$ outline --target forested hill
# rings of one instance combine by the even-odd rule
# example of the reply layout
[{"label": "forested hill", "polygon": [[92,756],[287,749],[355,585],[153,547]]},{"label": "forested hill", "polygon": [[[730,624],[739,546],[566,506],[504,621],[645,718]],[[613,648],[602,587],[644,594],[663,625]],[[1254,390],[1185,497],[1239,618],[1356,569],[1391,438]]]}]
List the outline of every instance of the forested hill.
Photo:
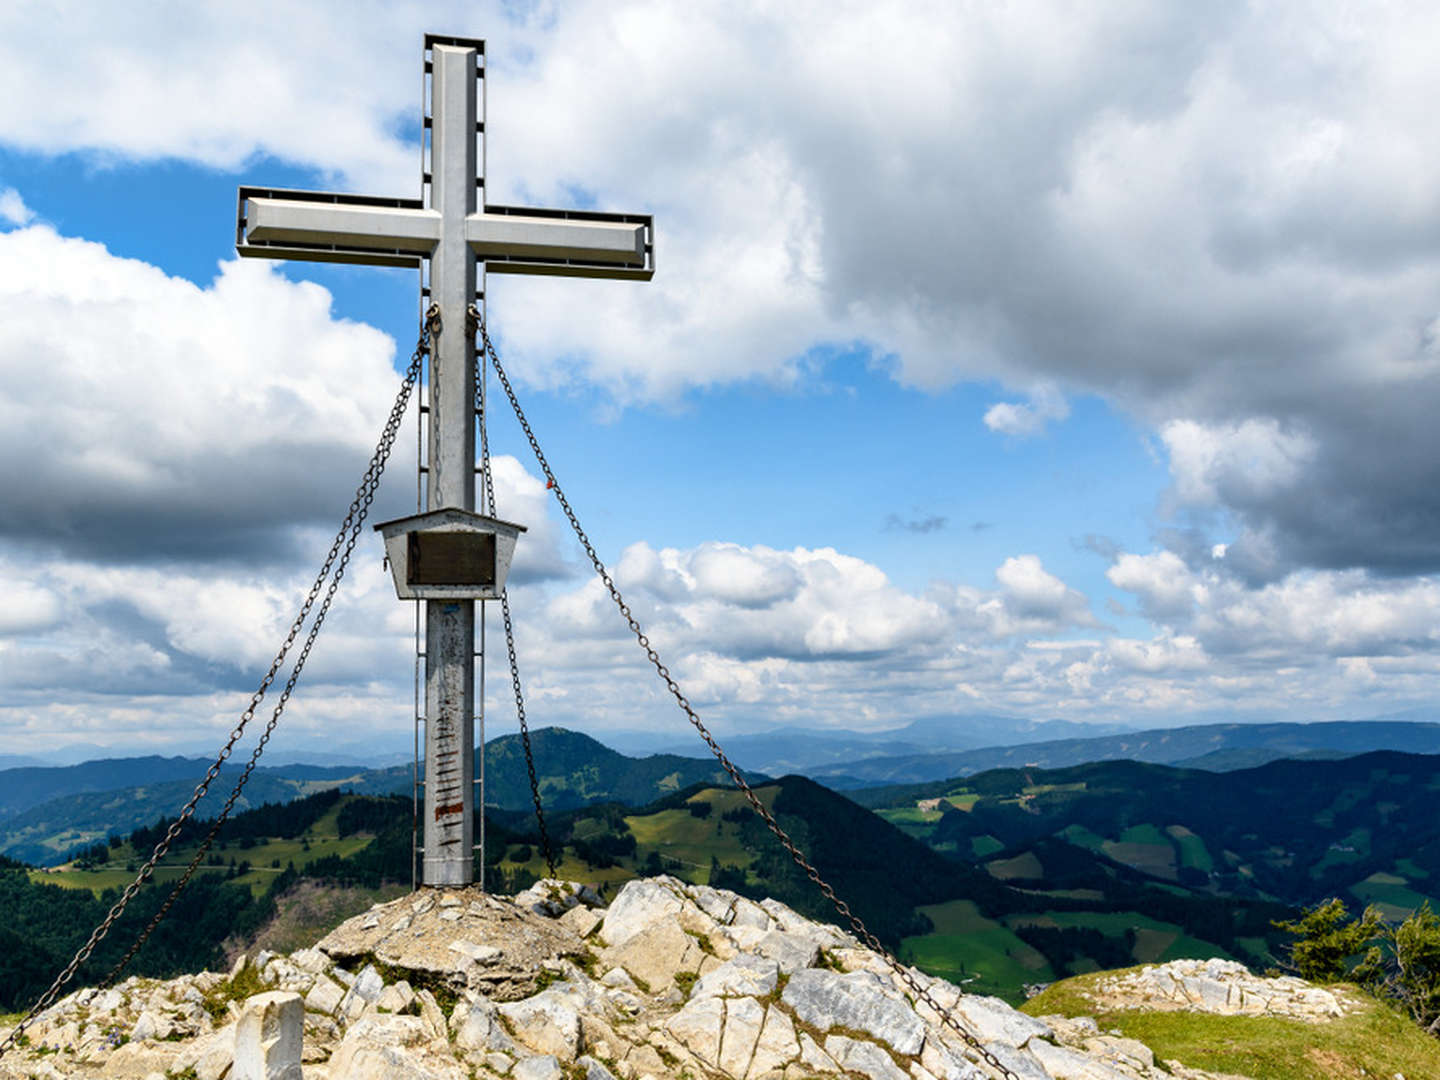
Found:
[{"label": "forested hill", "polygon": [[1265,895],[1295,904],[1348,893],[1352,902],[1375,901],[1399,914],[1440,893],[1440,756],[1381,751],[1336,761],[1277,761],[1254,769],[1214,773],[1127,761],[1092,763],[1065,769],[1003,769],[942,782],[853,792],[852,796],[936,847],[969,857],[1007,859],[1002,873],[1023,877],[1019,856],[1039,843],[1058,839],[1139,868],[1160,878],[1233,895]]},{"label": "forested hill", "polygon": [[[0,854],[40,865],[57,865],[77,850],[118,832],[123,833],[179,810],[210,763],[200,759],[150,757],[96,762],[64,768],[0,770],[0,791],[9,795],[9,813],[0,813]],[[692,784],[729,781],[715,760],[668,755],[629,758],[580,733],[558,728],[542,728],[532,733],[535,764],[545,805],[557,810],[606,800],[641,806]],[[366,770],[343,767],[288,765],[257,769],[237,805],[241,810],[267,802],[286,802],[321,791],[340,788],[362,794],[410,793],[412,782],[411,766]],[[486,804],[502,810],[527,809],[532,803],[521,737],[508,734],[490,741],[485,748]],[[224,770],[197,811],[201,816],[216,813],[240,769],[235,765]]]},{"label": "forested hill", "polygon": [[[549,726],[532,732],[533,751],[542,797],[548,807],[569,808],[600,801],[614,801],[633,806],[643,806],[669,793],[701,783],[731,784],[728,776],[697,738],[693,757],[665,753],[636,758],[620,754],[585,734]],[[532,804],[521,739],[513,735],[492,740],[486,747],[487,804],[506,809],[526,809]],[[748,780],[764,779],[755,773],[746,773]]]},{"label": "forested hill", "polygon": [[[210,760],[194,757],[149,755],[140,757],[100,759],[70,766],[32,766],[0,770],[0,817],[12,815],[54,799],[68,795],[102,792],[188,780],[192,788],[210,765]],[[354,775],[355,768],[294,765],[272,770],[261,768],[261,773],[280,773],[292,780],[320,781]],[[231,769],[238,774],[239,766]]]}]

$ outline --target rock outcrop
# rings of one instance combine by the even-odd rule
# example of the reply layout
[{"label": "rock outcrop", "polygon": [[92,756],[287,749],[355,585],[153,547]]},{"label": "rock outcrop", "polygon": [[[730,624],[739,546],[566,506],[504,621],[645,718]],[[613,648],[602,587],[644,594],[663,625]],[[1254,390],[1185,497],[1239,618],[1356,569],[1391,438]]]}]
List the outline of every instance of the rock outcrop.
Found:
[{"label": "rock outcrop", "polygon": [[[254,1076],[334,1080],[506,1078],[510,1080],[788,1080],[983,1080],[999,1075],[926,1005],[917,1006],[884,960],[838,929],[802,917],[784,905],[663,877],[626,884],[606,910],[588,889],[547,881],[513,899],[486,895],[475,889],[426,890],[349,920],[311,948],[285,956],[261,952],[227,975],[204,973],[165,981],[131,978],[111,990],[79,989],[52,1007],[28,1030],[28,1044],[0,1059],[0,1076],[231,1080]],[[1092,1020],[1025,1016],[998,999],[967,995],[942,980],[914,971],[918,983],[1021,1080],[1221,1080],[1173,1061],[1160,1066],[1146,1045],[1100,1031]],[[1099,992],[1107,1005],[1130,999],[1149,1008],[1211,1008],[1322,1020],[1347,1007],[1338,997],[1294,980],[1259,980],[1235,964],[1183,961],[1109,979]]]},{"label": "rock outcrop", "polygon": [[1242,963],[1220,959],[1180,960],[1158,967],[1150,966],[1100,981],[1088,995],[1100,1007],[1108,1010],[1139,1009],[1150,1011],[1195,1011],[1226,1015],[1273,1016],[1316,1023],[1338,1018],[1355,1009],[1356,1003],[1341,990],[1323,989],[1297,977],[1262,978],[1252,975]]}]

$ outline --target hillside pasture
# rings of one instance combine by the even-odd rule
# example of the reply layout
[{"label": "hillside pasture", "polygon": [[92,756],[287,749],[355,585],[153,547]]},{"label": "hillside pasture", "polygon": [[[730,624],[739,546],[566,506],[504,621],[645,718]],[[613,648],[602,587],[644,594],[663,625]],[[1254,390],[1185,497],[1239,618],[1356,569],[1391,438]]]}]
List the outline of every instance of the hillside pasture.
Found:
[{"label": "hillside pasture", "polygon": [[1407,879],[1398,875],[1378,872],[1351,887],[1349,891],[1363,903],[1375,905],[1387,921],[1400,923],[1427,901],[1433,908],[1437,906],[1434,899],[1415,890]]},{"label": "hillside pasture", "polygon": [[1024,1000],[1023,984],[1050,981],[1055,976],[1042,955],[1015,935],[1008,927],[984,916],[972,900],[954,900],[942,904],[921,906],[917,910],[931,919],[935,929],[931,934],[904,938],[899,953],[900,960],[965,988],[968,992],[995,995],[1013,1003]]},{"label": "hillside pasture", "polygon": [[[340,838],[337,823],[341,803],[336,804],[296,838],[267,838],[244,847],[231,842],[224,847],[214,844],[196,873],[227,875],[233,864],[250,863],[249,869],[231,880],[259,896],[289,863],[302,870],[313,861],[333,855],[348,859],[369,844],[374,836],[362,832]],[[150,852],[136,852],[128,842],[111,850],[110,859],[90,870],[81,870],[70,864],[61,868],[30,871],[29,878],[35,882],[89,890],[98,895],[109,888],[124,888],[130,884]],[[156,867],[151,879],[160,884],[174,883],[184,871],[199,848],[197,843],[175,845]]]}]

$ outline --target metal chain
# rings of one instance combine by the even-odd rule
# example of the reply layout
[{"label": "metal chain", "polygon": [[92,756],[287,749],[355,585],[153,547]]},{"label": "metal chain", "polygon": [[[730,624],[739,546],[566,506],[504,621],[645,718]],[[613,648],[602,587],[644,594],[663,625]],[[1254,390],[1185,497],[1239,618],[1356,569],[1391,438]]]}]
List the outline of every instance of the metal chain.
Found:
[{"label": "metal chain", "polygon": [[[524,754],[542,849],[550,878],[557,879],[556,863],[544,817],[520,677],[507,589],[501,592],[502,612],[509,663]],[[477,380],[475,395],[475,409],[479,419],[482,459],[482,474],[489,511],[493,517],[496,513],[496,506],[488,440],[488,429],[483,385]],[[471,304],[468,313],[468,328],[472,336],[480,323],[477,309]]]},{"label": "metal chain", "polygon": [[960,1024],[862,922],[828,884],[748,784],[703,723],[647,637],[580,524],[543,453],[488,336],[482,317],[472,304],[470,314],[478,323],[483,345],[525,435],[551,489],[599,577],[657,673],[710,751],[789,855],[867,947],[882,956],[909,989],[934,1010],[935,1014],[1006,1080],[1020,1080],[1017,1074],[1004,1065],[976,1036]]},{"label": "metal chain", "polygon": [[210,768],[137,875],[63,971],[33,1005],[0,1046],[0,1056],[9,1050],[27,1027],[52,1004],[58,994],[107,934],[169,849],[233,751],[277,675],[334,567],[335,573],[314,622],[264,732],[214,826],[168,898],[106,980],[107,984],[130,960],[164,917],[206,853],[250,776],[294,688],[347,565],[373,498],[433,333],[439,328],[439,308],[433,305],[426,313],[419,339],[399,395],[359,487],[306,598],[266,674]]},{"label": "metal chain", "polygon": [[413,354],[399,393],[386,423],[378,446],[338,535],[349,533],[328,587],[303,645],[271,716],[246,765],[210,830],[164,903],[135,942],[101,983],[108,986],[128,964],[166,915],[210,849],[254,770],[292,694],[326,617],[360,535],[416,382],[428,346],[429,321]]}]

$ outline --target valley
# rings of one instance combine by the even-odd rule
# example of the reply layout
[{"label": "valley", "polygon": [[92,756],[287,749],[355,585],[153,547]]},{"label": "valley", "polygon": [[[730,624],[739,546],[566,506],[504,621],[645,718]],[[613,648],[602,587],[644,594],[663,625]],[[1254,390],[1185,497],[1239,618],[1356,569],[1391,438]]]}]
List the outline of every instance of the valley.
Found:
[{"label": "valley", "polygon": [[[871,930],[906,961],[969,988],[1019,1002],[1031,988],[1087,972],[1190,957],[1239,959],[1259,971],[1276,965],[1286,938],[1270,924],[1325,896],[1340,895],[1355,909],[1374,902],[1389,919],[1400,919],[1440,891],[1440,833],[1429,812],[1440,786],[1440,757],[1379,752],[1336,760],[1277,761],[1256,769],[1217,773],[1132,762],[1097,762],[1060,770],[1007,769],[933,782],[838,793],[801,775],[757,781],[757,794]],[[736,791],[713,783],[714,766],[698,759],[627,758],[576,732],[537,731],[536,752],[560,877],[593,883],[611,896],[627,880],[661,874],[781,900],[810,917],[834,921],[835,914]],[[410,778],[406,769],[353,774],[348,782],[312,776],[320,790],[243,810],[222,828],[190,887],[232,918],[209,933],[193,934],[184,949],[215,958],[271,933],[293,941],[351,910],[410,888],[412,808],[409,797],[383,791]],[[10,866],[0,925],[19,926],[62,891],[76,912],[102,905],[130,880],[169,822],[161,816],[70,850],[58,866]],[[486,884],[510,894],[547,875],[517,740],[486,748],[493,790],[507,793],[508,806],[487,807]],[[136,908],[153,910],[192,857],[208,826],[189,822]],[[174,943],[137,958],[137,969],[158,973],[178,955]],[[64,933],[43,937],[47,964],[62,958]],[[68,799],[121,801],[114,792],[73,794]]]}]

